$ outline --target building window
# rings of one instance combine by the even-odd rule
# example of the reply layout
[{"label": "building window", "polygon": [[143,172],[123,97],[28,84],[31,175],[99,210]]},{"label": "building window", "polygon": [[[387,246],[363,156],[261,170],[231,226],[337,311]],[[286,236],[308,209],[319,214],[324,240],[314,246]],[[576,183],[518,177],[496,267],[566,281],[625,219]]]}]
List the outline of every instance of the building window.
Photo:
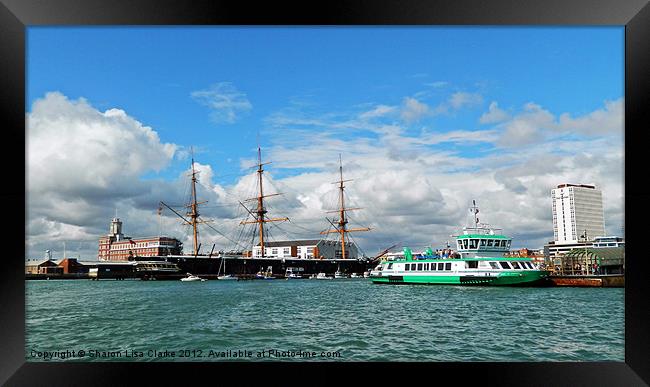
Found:
[{"label": "building window", "polygon": [[276,248],[272,248],[271,253],[271,255],[277,255],[278,253],[278,249]]},{"label": "building window", "polygon": [[290,249],[289,247],[285,247],[283,250],[283,254],[285,255],[289,255],[290,253]]}]

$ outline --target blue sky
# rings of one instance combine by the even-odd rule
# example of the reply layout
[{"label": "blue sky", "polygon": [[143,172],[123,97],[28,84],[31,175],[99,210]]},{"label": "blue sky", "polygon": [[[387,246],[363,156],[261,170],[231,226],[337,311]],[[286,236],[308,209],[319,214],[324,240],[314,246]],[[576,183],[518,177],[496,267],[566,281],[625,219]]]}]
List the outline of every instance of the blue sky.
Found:
[{"label": "blue sky", "polygon": [[[160,28],[81,28],[29,27],[28,32],[28,106],[49,91],[59,91],[70,98],[84,97],[98,109],[118,107],[157,131],[164,140],[188,146],[202,147],[207,153],[196,157],[215,163],[218,172],[224,168],[229,175],[237,171],[222,164],[225,158],[251,157],[260,131],[263,146],[273,134],[265,132],[264,118],[300,103],[313,114],[335,111],[343,114],[361,110],[364,103],[399,104],[403,96],[426,92],[428,101],[442,100],[449,90],[482,93],[485,100],[498,100],[501,108],[518,107],[532,100],[552,111],[560,110],[582,114],[598,108],[605,99],[613,100],[623,96],[623,55],[624,31],[622,27],[532,28],[393,27],[387,28],[300,27],[280,28],[265,27],[243,28],[230,27]],[[191,98],[191,93],[219,82],[229,82],[246,95],[254,109],[239,114],[235,123],[216,123],[210,120],[208,109]],[[443,130],[450,126],[471,130],[482,112],[477,110],[450,117],[437,117],[435,125]],[[437,82],[446,82],[446,87],[426,87]]]},{"label": "blue sky", "polygon": [[[602,138],[613,132],[591,127],[609,119],[611,100],[621,104],[624,96],[624,27],[394,27],[159,27],[29,27],[27,35],[27,114],[33,114],[34,103],[53,91],[74,102],[82,98],[99,113],[116,108],[156,132],[161,143],[175,144],[176,152],[159,168],[138,170],[138,179],[172,181],[189,166],[182,150],[194,146],[197,161],[211,167],[212,183],[224,187],[236,185],[255,155],[258,139],[272,163],[273,177],[287,184],[311,173],[324,172],[325,164],[338,161],[338,154],[359,164],[358,175],[363,175],[363,159],[354,159],[361,153],[373,155],[372,146],[397,147],[385,157],[412,152],[450,156],[438,164],[451,174],[460,171],[480,172],[488,164],[495,170],[519,163],[514,146],[536,149],[547,147],[548,153],[566,157],[579,143],[587,157]],[[305,146],[312,142],[332,155],[316,160],[285,158],[286,153],[315,154]],[[622,125],[615,134],[622,148]],[[617,210],[616,223],[622,221],[622,210]],[[503,148],[513,132],[515,140]],[[459,134],[441,142],[441,136]],[[520,183],[534,179],[518,176]]]}]

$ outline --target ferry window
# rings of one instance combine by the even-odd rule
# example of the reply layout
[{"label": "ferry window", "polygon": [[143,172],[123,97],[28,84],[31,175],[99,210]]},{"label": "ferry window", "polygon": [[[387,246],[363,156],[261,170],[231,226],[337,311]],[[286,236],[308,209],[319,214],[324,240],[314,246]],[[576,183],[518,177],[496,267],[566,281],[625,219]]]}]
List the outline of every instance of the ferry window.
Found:
[{"label": "ferry window", "polygon": [[482,247],[486,246],[486,241],[485,239],[481,239],[480,242],[480,246],[484,246]]},{"label": "ferry window", "polygon": [[436,269],[436,263],[431,263],[431,270],[435,271]]},{"label": "ferry window", "polygon": [[499,269],[499,267],[496,262],[489,262],[490,265],[492,269]]},{"label": "ferry window", "polygon": [[511,263],[514,269],[520,269],[518,262],[513,262]]},{"label": "ferry window", "polygon": [[525,262],[529,269],[534,269],[534,266],[529,262]]},{"label": "ferry window", "polygon": [[445,270],[451,270],[451,262],[447,262],[446,264],[445,262]]},{"label": "ferry window", "polygon": [[468,247],[468,240],[466,239],[463,240],[463,245],[464,249],[467,249]]},{"label": "ferry window", "polygon": [[471,239],[470,242],[470,249],[476,249],[478,246],[478,239]]},{"label": "ferry window", "polygon": [[478,266],[478,261],[466,261],[467,268],[477,268]]},{"label": "ferry window", "polygon": [[438,263],[438,270],[444,270],[444,263]]},{"label": "ferry window", "polygon": [[424,270],[427,271],[429,270],[429,263],[425,263],[424,266]]},{"label": "ferry window", "polygon": [[409,271],[410,269],[410,264],[405,264],[405,271]]},{"label": "ferry window", "polygon": [[462,249],[462,244],[460,240],[458,240],[457,243],[458,249]]},{"label": "ferry window", "polygon": [[511,242],[509,239],[507,242],[507,248],[510,248]]},{"label": "ferry window", "polygon": [[389,263],[387,269],[392,269],[393,263]]},{"label": "ferry window", "polygon": [[494,246],[493,245],[493,240],[488,240],[487,242],[487,246],[490,247]]},{"label": "ferry window", "polygon": [[417,266],[417,270],[422,270],[422,265],[423,267],[422,263],[418,263]]},{"label": "ferry window", "polygon": [[511,269],[510,264],[509,266],[508,262],[499,262],[499,263],[503,269]]}]

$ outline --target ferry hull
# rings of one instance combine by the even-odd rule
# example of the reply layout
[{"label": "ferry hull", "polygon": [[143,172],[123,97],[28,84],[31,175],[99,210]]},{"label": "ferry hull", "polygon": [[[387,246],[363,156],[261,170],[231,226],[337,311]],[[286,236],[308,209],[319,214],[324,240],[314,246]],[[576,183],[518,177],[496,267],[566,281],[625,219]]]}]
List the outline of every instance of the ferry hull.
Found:
[{"label": "ferry hull", "polygon": [[410,275],[400,276],[396,275],[378,276],[371,277],[372,283],[385,284],[414,284],[437,285],[455,285],[478,286],[543,286],[548,272],[542,271],[524,271],[520,272],[510,272],[495,276],[490,277],[486,276],[458,275]]}]

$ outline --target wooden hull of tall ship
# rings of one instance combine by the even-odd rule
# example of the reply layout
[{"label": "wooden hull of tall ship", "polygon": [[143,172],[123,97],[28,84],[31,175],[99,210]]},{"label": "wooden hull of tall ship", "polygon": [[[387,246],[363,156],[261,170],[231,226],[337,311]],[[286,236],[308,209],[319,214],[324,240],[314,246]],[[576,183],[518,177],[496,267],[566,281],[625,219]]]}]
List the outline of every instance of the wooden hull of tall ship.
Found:
[{"label": "wooden hull of tall ship", "polygon": [[[332,276],[338,269],[345,274],[350,275],[354,273],[359,274],[365,273],[376,265],[376,261],[357,259],[310,259],[288,258],[256,258],[236,256],[232,257],[199,256],[172,255],[155,258],[176,264],[183,273],[187,272],[207,278],[212,279],[219,275],[234,275],[242,279],[253,279],[258,272],[262,271],[266,272],[270,266],[275,277],[284,277],[287,267],[304,268],[301,272],[303,277],[322,272]],[[225,265],[221,265],[224,259]],[[225,266],[225,273],[222,271]]]}]

